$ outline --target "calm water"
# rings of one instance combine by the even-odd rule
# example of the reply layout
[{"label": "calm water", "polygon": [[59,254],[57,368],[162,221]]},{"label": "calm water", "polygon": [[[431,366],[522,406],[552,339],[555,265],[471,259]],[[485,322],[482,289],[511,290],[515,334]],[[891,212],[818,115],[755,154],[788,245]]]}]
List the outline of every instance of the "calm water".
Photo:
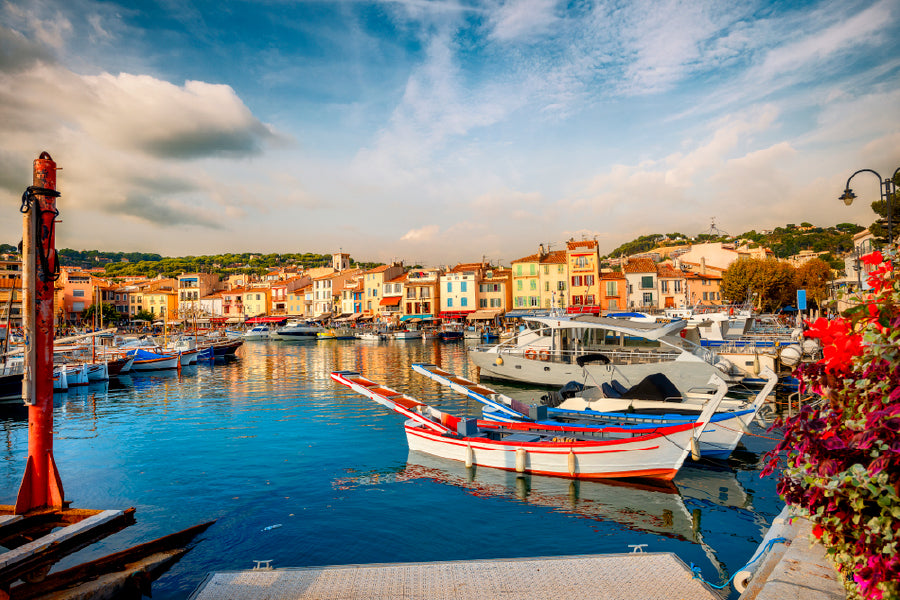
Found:
[{"label": "calm water", "polygon": [[[239,350],[237,360],[151,376],[139,376],[55,396],[55,454],[67,497],[76,508],[136,508],[137,523],[78,556],[93,558],[209,520],[217,519],[198,545],[153,586],[153,599],[186,598],[210,571],[253,567],[253,560],[272,559],[275,567],[474,559],[627,552],[630,544],[646,544],[648,551],[673,551],[685,562],[699,565],[707,579],[719,582],[746,563],[781,506],[773,478],[759,479],[761,457],[775,442],[763,437],[745,437],[744,445],[728,463],[684,467],[671,487],[580,482],[478,469],[469,473],[462,464],[408,453],[401,417],[334,383],[327,377],[331,370],[352,369],[455,414],[477,414],[481,407],[410,371],[413,362],[433,362],[453,372],[472,378],[463,343],[330,341],[297,343],[250,341]],[[27,456],[27,413],[23,409],[0,403],[0,504],[13,504]],[[523,400],[544,392],[492,384]]]}]

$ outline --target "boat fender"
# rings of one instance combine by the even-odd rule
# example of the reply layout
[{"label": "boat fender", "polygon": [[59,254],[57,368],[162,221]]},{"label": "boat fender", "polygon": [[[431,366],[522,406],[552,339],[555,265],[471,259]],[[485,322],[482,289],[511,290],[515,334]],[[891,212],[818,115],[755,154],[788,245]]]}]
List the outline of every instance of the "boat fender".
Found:
[{"label": "boat fender", "polygon": [[523,448],[520,447],[516,449],[516,456],[515,469],[517,473],[524,473],[526,466],[527,451]]},{"label": "boat fender", "polygon": [[546,350],[541,350],[539,353],[540,360],[543,361],[548,361],[549,359],[549,351],[545,349]]},{"label": "boat fender", "polygon": [[495,365],[498,366],[504,365],[503,364],[503,358],[498,356],[495,361]]},{"label": "boat fender", "polygon": [[690,441],[691,453],[691,458],[695,461],[699,461],[701,456],[700,450],[699,443],[696,437],[692,437]]},{"label": "boat fender", "polygon": [[474,463],[474,453],[472,448],[471,443],[467,443],[466,451],[465,464],[466,468],[471,468]]},{"label": "boat fender", "polygon": [[570,476],[575,476],[577,467],[576,461],[576,457],[573,450],[570,449],[568,456],[568,471]]}]

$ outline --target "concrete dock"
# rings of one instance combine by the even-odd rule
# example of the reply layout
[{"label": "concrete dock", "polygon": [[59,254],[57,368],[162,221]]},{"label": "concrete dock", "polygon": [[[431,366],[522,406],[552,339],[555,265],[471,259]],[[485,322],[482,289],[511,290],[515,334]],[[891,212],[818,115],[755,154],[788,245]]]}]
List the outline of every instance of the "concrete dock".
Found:
[{"label": "concrete dock", "polygon": [[354,600],[402,599],[407,600],[483,600],[487,598],[513,598],[517,600],[586,600],[594,598],[608,600],[678,599],[683,600],[721,600],[706,585],[693,578],[688,566],[672,553],[638,553],[626,554],[452,562],[338,566],[319,568],[294,568],[221,572],[210,575],[192,595],[190,600],[305,600],[309,599]]}]

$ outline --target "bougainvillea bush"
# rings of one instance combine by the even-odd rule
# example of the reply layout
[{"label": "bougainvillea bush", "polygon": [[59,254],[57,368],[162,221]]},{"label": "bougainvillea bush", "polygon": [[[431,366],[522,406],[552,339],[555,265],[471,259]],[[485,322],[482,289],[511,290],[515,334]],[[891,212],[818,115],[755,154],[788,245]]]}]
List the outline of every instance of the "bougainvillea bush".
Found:
[{"label": "bougainvillea bush", "polygon": [[783,499],[813,521],[813,534],[822,541],[840,573],[851,598],[884,599],[900,597],[900,347],[900,283],[890,262],[878,252],[863,257],[864,263],[876,267],[867,279],[871,290],[858,297],[840,318],[811,322],[804,336],[821,340],[823,359],[800,368],[801,389],[822,395],[823,403],[804,406],[798,415],[775,423],[785,431],[784,440],[769,454],[764,476],[773,472],[779,464],[779,455],[786,458],[777,488]]}]

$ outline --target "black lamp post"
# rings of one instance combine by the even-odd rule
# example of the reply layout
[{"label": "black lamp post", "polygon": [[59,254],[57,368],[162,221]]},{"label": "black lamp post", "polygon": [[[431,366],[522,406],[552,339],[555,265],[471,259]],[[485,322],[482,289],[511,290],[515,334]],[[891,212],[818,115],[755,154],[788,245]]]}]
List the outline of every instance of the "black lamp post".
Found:
[{"label": "black lamp post", "polygon": [[893,200],[896,190],[893,180],[900,171],[898,167],[891,178],[883,178],[875,171],[871,169],[861,169],[852,174],[848,179],[843,195],[839,199],[843,201],[847,206],[851,205],[856,196],[850,187],[850,181],[858,174],[864,172],[869,172],[875,175],[878,179],[880,184],[881,196],[884,201],[887,212],[888,234],[888,246],[893,245],[894,239],[892,230]]}]

